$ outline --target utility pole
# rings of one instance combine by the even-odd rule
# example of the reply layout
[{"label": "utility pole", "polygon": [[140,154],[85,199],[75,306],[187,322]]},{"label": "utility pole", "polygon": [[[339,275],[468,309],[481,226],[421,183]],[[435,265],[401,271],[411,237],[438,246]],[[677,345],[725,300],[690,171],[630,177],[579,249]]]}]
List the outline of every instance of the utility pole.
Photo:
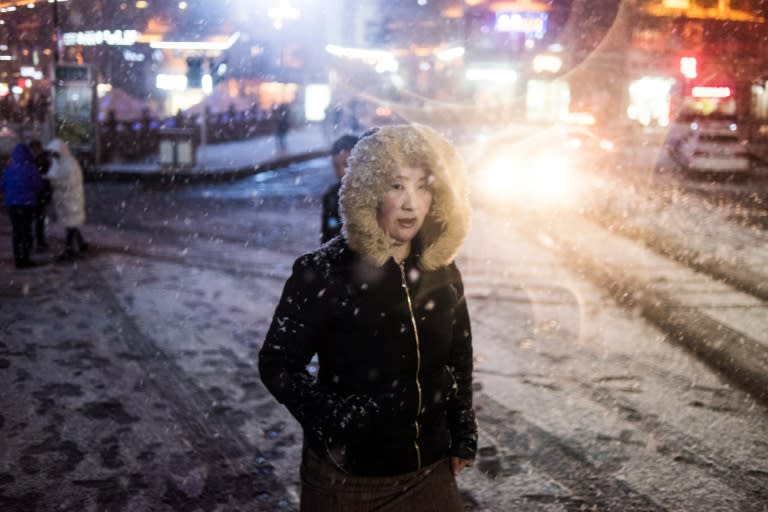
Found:
[{"label": "utility pole", "polygon": [[56,79],[57,67],[60,61],[60,53],[59,46],[61,38],[60,33],[58,6],[58,0],[53,0],[53,26],[54,30],[53,61],[50,66],[50,72],[51,86],[50,88],[51,96],[47,111],[47,121],[43,126],[47,129],[48,133],[46,134],[45,139],[51,139],[57,135],[57,129],[55,120],[56,114],[56,108],[55,104],[56,98]]},{"label": "utility pole", "polygon": [[61,38],[59,21],[58,10],[58,0],[53,0],[53,14],[54,36],[55,42],[54,40],[53,57],[54,65],[60,63],[60,44]]}]

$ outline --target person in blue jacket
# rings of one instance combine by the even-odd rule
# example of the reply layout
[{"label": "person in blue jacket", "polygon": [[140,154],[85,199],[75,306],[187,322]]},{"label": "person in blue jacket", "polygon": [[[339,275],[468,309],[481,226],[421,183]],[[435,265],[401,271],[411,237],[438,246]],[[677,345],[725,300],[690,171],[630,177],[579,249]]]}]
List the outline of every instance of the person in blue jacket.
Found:
[{"label": "person in blue jacket", "polygon": [[34,155],[27,145],[20,143],[15,146],[12,152],[11,159],[6,167],[0,180],[0,190],[4,195],[4,203],[7,207],[12,227],[12,241],[15,264],[16,268],[27,268],[37,266],[30,258],[33,241],[33,227],[38,196],[42,186],[42,180],[39,174]]}]

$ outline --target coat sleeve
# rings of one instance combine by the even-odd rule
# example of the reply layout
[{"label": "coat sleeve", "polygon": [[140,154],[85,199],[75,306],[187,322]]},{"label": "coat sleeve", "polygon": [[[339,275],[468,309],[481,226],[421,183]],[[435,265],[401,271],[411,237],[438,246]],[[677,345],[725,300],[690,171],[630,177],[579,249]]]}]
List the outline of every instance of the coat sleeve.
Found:
[{"label": "coat sleeve", "polygon": [[36,193],[40,192],[43,186],[43,181],[42,177],[37,169],[36,166],[31,169],[31,175],[30,173],[31,179],[31,186]]},{"label": "coat sleeve", "polygon": [[286,407],[302,426],[306,434],[316,441],[330,446],[351,435],[362,435],[374,420],[379,408],[371,397],[356,394],[344,395],[325,389],[307,369],[312,357],[318,352],[319,344],[327,332],[328,324],[326,288],[328,283],[310,262],[311,255],[300,258],[294,265],[292,274],[287,281],[259,355],[259,370],[261,379],[276,399]]},{"label": "coat sleeve", "polygon": [[54,182],[59,182],[63,180],[62,172],[62,168],[61,163],[55,163],[50,166],[48,172],[44,175],[44,179],[46,179],[53,183]]},{"label": "coat sleeve", "polygon": [[463,284],[459,274],[456,283],[458,294],[458,302],[455,309],[452,350],[451,351],[451,367],[456,380],[457,390],[456,398],[448,408],[448,420],[452,438],[450,455],[470,460],[475,458],[477,447],[477,425],[473,407],[472,386],[473,359],[472,338],[470,320],[465,298]]}]

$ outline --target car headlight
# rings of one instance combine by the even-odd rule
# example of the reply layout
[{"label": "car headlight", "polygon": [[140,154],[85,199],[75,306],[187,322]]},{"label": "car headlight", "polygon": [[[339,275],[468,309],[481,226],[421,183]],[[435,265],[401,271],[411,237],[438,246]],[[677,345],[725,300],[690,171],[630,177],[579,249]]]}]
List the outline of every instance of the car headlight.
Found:
[{"label": "car headlight", "polygon": [[555,155],[523,159],[511,158],[498,158],[491,161],[482,169],[478,183],[484,195],[494,202],[513,202],[529,207],[548,207],[565,205],[574,191],[574,177],[571,163],[568,158]]}]

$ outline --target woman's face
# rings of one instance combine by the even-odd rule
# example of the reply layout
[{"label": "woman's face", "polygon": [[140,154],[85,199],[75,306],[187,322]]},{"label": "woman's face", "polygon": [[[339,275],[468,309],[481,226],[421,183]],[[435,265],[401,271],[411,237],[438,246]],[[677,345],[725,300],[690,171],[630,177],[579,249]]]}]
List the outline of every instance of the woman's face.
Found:
[{"label": "woman's face", "polygon": [[408,167],[400,167],[396,173],[390,179],[388,187],[378,205],[377,218],[379,226],[387,232],[397,246],[410,242],[421,229],[432,202],[432,192],[429,180],[429,176],[423,169]]}]

